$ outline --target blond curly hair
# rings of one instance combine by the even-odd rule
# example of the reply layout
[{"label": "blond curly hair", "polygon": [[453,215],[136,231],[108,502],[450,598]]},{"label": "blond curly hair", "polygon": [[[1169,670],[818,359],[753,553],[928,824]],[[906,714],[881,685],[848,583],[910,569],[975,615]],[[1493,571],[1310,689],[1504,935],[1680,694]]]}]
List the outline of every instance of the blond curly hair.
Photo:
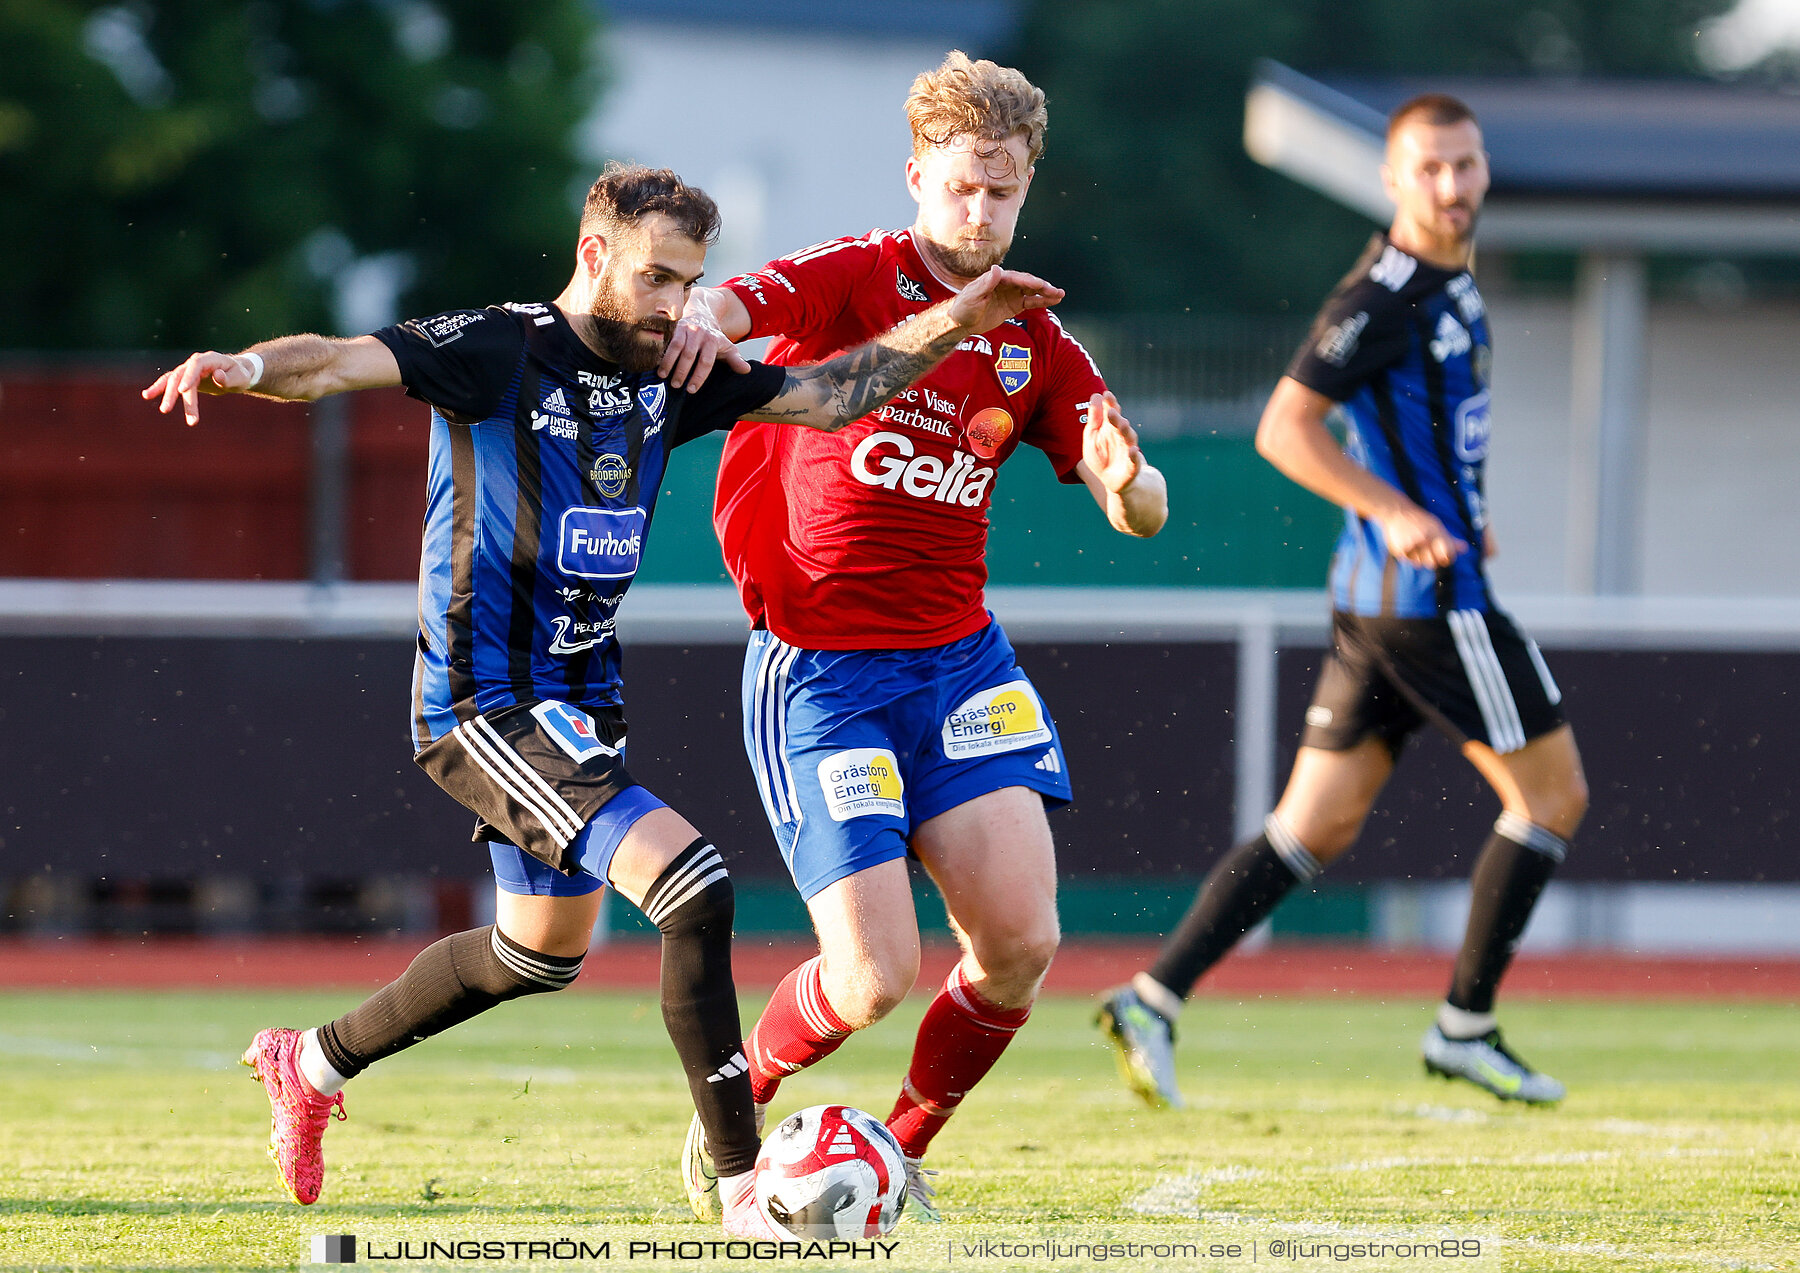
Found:
[{"label": "blond curly hair", "polygon": [[959,50],[952,50],[937,69],[917,76],[905,103],[916,157],[921,157],[927,148],[946,145],[965,136],[978,143],[998,144],[1022,134],[1027,148],[1027,164],[1034,164],[1043,151],[1047,121],[1046,96],[1017,70],[986,60],[972,60]]}]

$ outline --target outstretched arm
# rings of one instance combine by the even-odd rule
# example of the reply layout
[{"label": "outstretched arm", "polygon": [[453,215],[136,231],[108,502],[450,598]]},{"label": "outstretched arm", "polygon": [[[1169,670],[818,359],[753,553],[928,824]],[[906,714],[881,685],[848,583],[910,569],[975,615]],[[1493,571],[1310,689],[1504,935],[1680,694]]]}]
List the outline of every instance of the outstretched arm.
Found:
[{"label": "outstretched arm", "polygon": [[160,376],[140,394],[146,401],[161,397],[159,411],[168,415],[180,400],[190,427],[199,420],[198,396],[246,393],[279,400],[306,401],[349,390],[401,385],[400,368],[388,347],[370,335],[343,340],[304,333],[262,342],[237,355],[211,351],[195,353],[178,366]]},{"label": "outstretched arm", "polygon": [[723,360],[734,372],[747,372],[750,366],[734,345],[745,338],[751,330],[750,314],[735,292],[725,287],[712,288],[696,286],[689,291],[682,319],[675,326],[658,369],[671,389],[684,388],[696,392],[706,380],[717,360]]},{"label": "outstretched arm", "polygon": [[1052,306],[1063,298],[1063,291],[1034,276],[994,267],[952,299],[919,313],[885,335],[818,365],[789,368],[782,391],[762,407],[745,415],[746,419],[790,423],[833,432],[873,411],[935,367],[963,338],[988,331],[1024,311]]},{"label": "outstretched arm", "polygon": [[1146,462],[1137,444],[1137,435],[1110,392],[1089,399],[1087,421],[1083,433],[1083,457],[1075,469],[1107,516],[1109,522],[1117,531],[1139,537],[1152,537],[1164,526],[1168,513],[1167,487],[1162,473]]},{"label": "outstretched arm", "polygon": [[1381,527],[1391,554],[1425,569],[1448,566],[1470,546],[1451,534],[1437,517],[1410,499],[1405,493],[1351,461],[1323,422],[1334,402],[1290,377],[1281,378],[1264,412],[1256,436],[1256,450],[1287,477],[1332,502],[1348,506]]}]

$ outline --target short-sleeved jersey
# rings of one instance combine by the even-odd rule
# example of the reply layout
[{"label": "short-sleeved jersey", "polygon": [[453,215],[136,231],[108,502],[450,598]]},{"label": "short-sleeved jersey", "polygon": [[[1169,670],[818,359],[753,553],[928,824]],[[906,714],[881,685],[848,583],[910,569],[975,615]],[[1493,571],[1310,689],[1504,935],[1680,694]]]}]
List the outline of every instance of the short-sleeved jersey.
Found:
[{"label": "short-sleeved jersey", "polygon": [[415,745],[420,749],[476,714],[511,704],[552,699],[592,708],[621,705],[620,660],[614,629],[616,610],[637,571],[670,449],[711,430],[726,428],[779,393],[786,372],[757,362],[749,374],[714,374],[696,394],[670,393],[655,373],[630,374],[590,350],[555,304],[513,304],[413,320],[373,333],[395,355],[407,393],[432,406],[426,515],[420,571],[418,656],[415,673]]},{"label": "short-sleeved jersey", "polygon": [[[753,624],[806,649],[920,649],[958,640],[983,628],[987,515],[998,469],[1024,443],[1044,450],[1061,481],[1076,482],[1087,401],[1105,386],[1089,355],[1047,311],[1031,311],[984,334],[968,338],[932,372],[881,409],[833,434],[747,423],[730,434],[720,466],[714,516],[726,563]],[[926,267],[909,232],[876,232],[812,246],[726,283],[750,312],[751,336],[774,336],[766,357],[778,364],[815,362],[866,341],[955,293]]]},{"label": "short-sleeved jersey", "polygon": [[1348,613],[1417,618],[1438,616],[1454,610],[1488,610],[1492,603],[1483,564],[1484,466],[1490,443],[1489,377],[1491,345],[1484,304],[1468,270],[1445,270],[1407,255],[1379,233],[1324,305],[1286,375],[1339,403],[1347,420],[1347,452],[1360,466],[1397,487],[1471,547],[1450,566],[1435,570],[1414,566],[1390,555],[1381,529],[1349,508],[1333,561],[1331,582],[1335,608]]}]

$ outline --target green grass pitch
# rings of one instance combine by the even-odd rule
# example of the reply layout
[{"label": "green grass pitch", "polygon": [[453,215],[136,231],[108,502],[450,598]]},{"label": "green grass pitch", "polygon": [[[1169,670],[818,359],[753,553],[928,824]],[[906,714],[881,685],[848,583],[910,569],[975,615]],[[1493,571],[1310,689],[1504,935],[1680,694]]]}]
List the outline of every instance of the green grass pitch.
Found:
[{"label": "green grass pitch", "polygon": [[[941,1201],[955,1228],[1033,1223],[1072,1237],[1099,1224],[1219,1224],[1267,1234],[1414,1233],[1441,1227],[1504,1239],[1499,1267],[1509,1270],[1800,1269],[1800,1017],[1789,1004],[1518,1003],[1504,1012],[1510,1039],[1526,1057],[1567,1081],[1572,1097],[1558,1110],[1521,1109],[1423,1075],[1415,1051],[1430,1005],[1372,1000],[1199,1000],[1188,1012],[1179,1054],[1188,1110],[1151,1112],[1124,1092],[1085,1000],[1050,999],[933,1148]],[[697,1237],[716,1234],[688,1220],[675,1163],[690,1108],[652,995],[575,994],[511,1004],[380,1065],[350,1085],[347,1120],[328,1132],[326,1194],[312,1209],[289,1204],[264,1153],[267,1102],[235,1057],[260,1025],[317,1023],[353,1004],[355,994],[0,994],[0,1268],[291,1267],[308,1259],[310,1236],[415,1224],[445,1235],[685,1224]],[[916,999],[784,1089],[775,1112],[837,1100],[886,1114],[924,1001]]]}]

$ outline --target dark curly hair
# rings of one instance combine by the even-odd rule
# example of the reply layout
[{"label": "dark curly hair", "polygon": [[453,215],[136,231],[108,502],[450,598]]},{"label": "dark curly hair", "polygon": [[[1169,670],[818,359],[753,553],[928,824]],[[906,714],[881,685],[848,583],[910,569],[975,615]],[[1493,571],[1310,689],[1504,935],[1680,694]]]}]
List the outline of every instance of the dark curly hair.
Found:
[{"label": "dark curly hair", "polygon": [[638,225],[647,216],[658,214],[669,216],[683,233],[698,243],[710,245],[718,238],[721,218],[716,204],[703,190],[687,185],[674,171],[614,161],[608,165],[587,193],[580,225],[581,235],[597,234],[610,239]]}]

